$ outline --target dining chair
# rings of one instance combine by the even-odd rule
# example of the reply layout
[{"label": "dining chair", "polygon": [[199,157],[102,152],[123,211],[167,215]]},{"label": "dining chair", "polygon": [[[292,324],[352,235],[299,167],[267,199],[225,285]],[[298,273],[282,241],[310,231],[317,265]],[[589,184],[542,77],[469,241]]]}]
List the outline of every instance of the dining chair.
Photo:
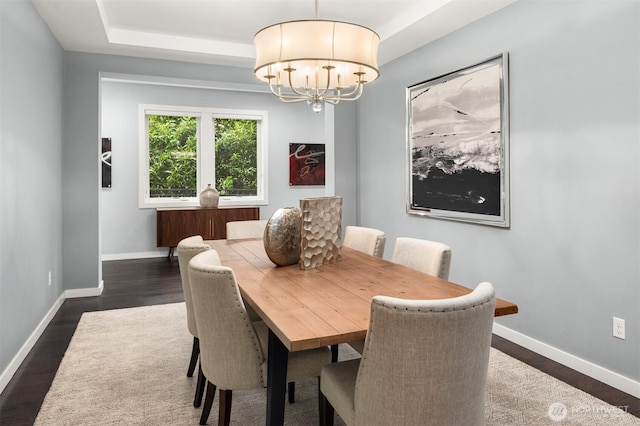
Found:
[{"label": "dining chair", "polygon": [[266,220],[247,220],[245,221],[232,221],[226,223],[226,239],[231,240],[253,238],[262,238],[268,221]]},{"label": "dining chair", "polygon": [[377,229],[357,226],[346,226],[343,244],[345,246],[381,258],[383,257],[386,240],[386,234],[382,231]]},{"label": "dining chair", "polygon": [[[263,321],[252,322],[249,318],[232,268],[219,265],[219,258],[215,249],[194,256],[189,265],[189,274],[195,313],[200,342],[200,362],[207,382],[205,400],[200,421],[201,426],[206,423],[212,407],[216,389],[220,388],[219,405],[219,425],[228,425],[230,420],[233,390],[244,390],[264,388],[267,383],[268,327]],[[291,382],[312,377],[319,377],[322,366],[331,363],[331,353],[328,347],[291,352],[288,359],[287,381]]]},{"label": "dining chair", "polygon": [[[244,221],[232,221],[226,223],[226,240],[233,240],[253,238],[263,238],[266,226],[268,221],[266,220],[248,220]],[[261,320],[259,316],[250,305],[245,305],[249,316],[252,321],[256,321]],[[293,396],[294,388],[291,393]]]},{"label": "dining chair", "polygon": [[[449,246],[438,242],[413,238],[399,237],[396,241],[391,261],[434,276],[444,279],[448,279],[451,259],[451,250]],[[364,340],[349,342],[351,347],[361,354],[363,353],[364,344]]]},{"label": "dining chair", "polygon": [[443,279],[448,279],[452,254],[449,246],[439,242],[414,238],[402,237],[397,237],[391,261],[434,276]]},{"label": "dining chair", "polygon": [[333,425],[334,409],[347,426],[392,425],[435,425],[439,426],[470,425],[483,425],[485,421],[485,388],[488,368],[495,303],[495,293],[491,284],[483,281],[470,293],[460,297],[436,300],[408,300],[376,295],[372,300],[369,328],[362,357],[325,366],[321,373],[321,425]]},{"label": "dining chair", "polygon": [[[373,228],[354,226],[346,226],[343,245],[350,248],[381,258],[383,257],[386,240],[386,235],[383,231]],[[364,344],[364,340],[359,340],[357,341],[349,342],[349,345],[361,354]]]},{"label": "dining chair", "polygon": [[[211,250],[210,246],[204,243],[202,236],[197,235],[181,239],[177,246],[178,261],[187,315],[187,326],[188,330],[193,337],[192,351],[187,374],[188,377],[192,377],[198,360],[200,351],[198,335],[195,317],[193,309],[193,304],[188,272],[188,265],[191,259],[196,255],[204,251]],[[196,386],[196,393],[194,397],[194,406],[199,407],[202,399],[203,385],[201,372],[199,371],[198,378],[198,382]]]}]

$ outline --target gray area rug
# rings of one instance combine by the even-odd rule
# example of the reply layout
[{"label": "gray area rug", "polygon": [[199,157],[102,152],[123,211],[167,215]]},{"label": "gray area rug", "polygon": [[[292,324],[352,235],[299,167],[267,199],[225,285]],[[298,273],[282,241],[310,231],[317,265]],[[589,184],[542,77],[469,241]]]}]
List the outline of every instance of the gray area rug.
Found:
[{"label": "gray area rug", "polygon": [[[81,319],[35,422],[39,426],[62,425],[197,425],[201,411],[192,406],[196,379],[185,377],[193,340],[186,327],[186,313],[184,303],[85,313]],[[489,425],[640,425],[640,419],[572,387],[492,348],[487,388],[486,420]],[[318,425],[317,381],[308,380],[296,383],[296,403],[286,405],[286,425]],[[231,423],[235,425],[264,425],[266,390],[234,392]],[[341,345],[340,360],[358,355],[349,346]],[[208,424],[217,424],[217,395]],[[344,425],[337,415],[335,425]]]}]

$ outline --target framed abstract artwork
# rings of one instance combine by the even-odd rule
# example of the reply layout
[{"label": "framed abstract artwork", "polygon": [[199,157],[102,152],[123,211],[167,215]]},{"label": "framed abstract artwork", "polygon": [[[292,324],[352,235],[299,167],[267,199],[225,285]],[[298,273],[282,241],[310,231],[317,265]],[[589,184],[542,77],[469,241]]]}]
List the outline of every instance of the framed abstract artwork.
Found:
[{"label": "framed abstract artwork", "polygon": [[325,144],[319,144],[291,143],[289,146],[289,168],[290,186],[309,185],[325,185]]},{"label": "framed abstract artwork", "polygon": [[504,53],[482,62],[411,86],[406,89],[407,101],[407,138],[408,144],[407,213],[416,215],[496,226],[506,228],[510,226],[509,198],[509,151],[508,54]]},{"label": "framed abstract artwork", "polygon": [[102,144],[101,160],[102,170],[102,188],[111,188],[112,182],[112,161],[111,163],[112,155],[112,142],[111,138],[102,138],[101,142]]}]

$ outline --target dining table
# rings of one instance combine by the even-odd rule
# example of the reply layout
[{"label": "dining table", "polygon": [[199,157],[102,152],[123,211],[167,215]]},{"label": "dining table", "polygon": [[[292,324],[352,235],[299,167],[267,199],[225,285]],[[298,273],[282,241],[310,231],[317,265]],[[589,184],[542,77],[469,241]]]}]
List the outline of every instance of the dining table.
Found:
[{"label": "dining table", "polygon": [[[269,328],[266,421],[266,425],[282,425],[284,421],[287,364],[289,352],[299,351],[326,346],[331,346],[335,351],[339,344],[365,339],[369,325],[371,300],[376,294],[406,299],[442,299],[462,296],[471,292],[472,288],[441,279],[396,263],[345,247],[341,248],[341,255],[337,261],[311,269],[302,269],[299,265],[277,266],[269,259],[262,238],[250,239],[208,241],[212,248],[217,251],[223,265],[233,269],[243,299],[253,308]],[[518,306],[511,302],[497,298],[495,309],[495,317],[518,313]]]}]

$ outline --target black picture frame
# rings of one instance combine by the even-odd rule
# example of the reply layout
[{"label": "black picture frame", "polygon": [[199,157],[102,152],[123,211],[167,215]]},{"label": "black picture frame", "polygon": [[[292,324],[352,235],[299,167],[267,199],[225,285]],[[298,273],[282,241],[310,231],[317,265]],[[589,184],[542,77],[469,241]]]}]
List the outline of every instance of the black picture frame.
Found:
[{"label": "black picture frame", "polygon": [[101,158],[102,174],[102,188],[111,188],[112,182],[112,142],[111,138],[102,138],[101,142],[102,144]]},{"label": "black picture frame", "polygon": [[325,153],[325,144],[293,143],[289,143],[289,186],[321,186],[325,185],[326,176]]}]

